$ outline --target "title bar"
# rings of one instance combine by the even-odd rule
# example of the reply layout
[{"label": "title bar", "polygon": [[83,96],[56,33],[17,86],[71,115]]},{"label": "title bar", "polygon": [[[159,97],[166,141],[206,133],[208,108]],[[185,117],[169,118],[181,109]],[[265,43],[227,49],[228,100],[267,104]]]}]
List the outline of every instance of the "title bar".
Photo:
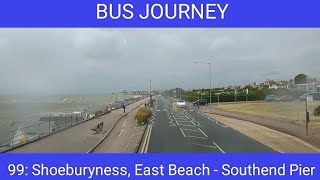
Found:
[{"label": "title bar", "polygon": [[320,12],[318,9],[320,6],[320,0],[258,0],[158,0],[66,0],[53,0],[49,1],[37,0],[0,0],[0,27],[103,27],[141,28],[148,27],[174,27],[179,28],[188,27],[192,28],[201,27],[268,27],[320,27]]}]

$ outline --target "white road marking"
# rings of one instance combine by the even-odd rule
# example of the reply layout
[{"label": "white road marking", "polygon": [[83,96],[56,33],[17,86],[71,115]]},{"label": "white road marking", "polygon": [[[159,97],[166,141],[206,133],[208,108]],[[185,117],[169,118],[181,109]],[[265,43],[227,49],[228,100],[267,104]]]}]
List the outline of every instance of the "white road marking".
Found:
[{"label": "white road marking", "polygon": [[123,127],[125,127],[126,121],[125,121],[123,125]]},{"label": "white road marking", "polygon": [[186,137],[186,136],[182,129],[180,128],[179,128],[181,131],[184,137]]},{"label": "white road marking", "polygon": [[218,147],[213,146],[200,144],[195,143],[191,143],[189,144],[200,146],[211,148],[216,149]]},{"label": "white road marking", "polygon": [[195,127],[196,125],[193,121],[190,121]]},{"label": "white road marking", "polygon": [[161,110],[156,110],[158,112]]},{"label": "white road marking", "polygon": [[119,137],[120,137],[123,131],[122,129],[120,133],[118,136]]},{"label": "white road marking", "polygon": [[199,132],[198,130],[188,129],[183,128],[185,129],[182,130],[190,131]]},{"label": "white road marking", "polygon": [[214,142],[213,143],[222,153],[226,153]]},{"label": "white road marking", "polygon": [[176,122],[179,127],[179,124],[176,120]]},{"label": "white road marking", "polygon": [[188,111],[193,112],[195,110],[190,110]]},{"label": "white road marking", "polygon": [[215,121],[218,126],[219,124],[219,126],[227,128],[228,126],[218,123],[218,121]]},{"label": "white road marking", "polygon": [[183,121],[179,120],[180,123],[187,122],[191,122],[189,121]]},{"label": "white road marking", "polygon": [[200,123],[196,121],[191,121],[197,123],[197,126],[200,126]]},{"label": "white road marking", "polygon": [[205,137],[209,137],[199,128],[198,129]]},{"label": "white road marking", "polygon": [[188,136],[186,137],[193,138],[206,139],[208,138],[194,136]]},{"label": "white road marking", "polygon": [[182,126],[193,127],[197,127],[192,125],[179,124]]}]

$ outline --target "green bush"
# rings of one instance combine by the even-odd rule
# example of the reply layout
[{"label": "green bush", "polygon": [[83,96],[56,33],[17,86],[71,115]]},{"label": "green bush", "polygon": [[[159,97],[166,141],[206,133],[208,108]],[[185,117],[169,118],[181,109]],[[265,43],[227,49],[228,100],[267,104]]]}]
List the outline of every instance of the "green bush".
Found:
[{"label": "green bush", "polygon": [[144,108],[140,108],[137,112],[135,116],[136,121],[137,119],[137,124],[144,124],[146,121],[151,115],[151,110],[149,108],[143,107]]},{"label": "green bush", "polygon": [[145,120],[143,119],[137,119],[137,123],[138,125],[146,123],[145,122]]}]

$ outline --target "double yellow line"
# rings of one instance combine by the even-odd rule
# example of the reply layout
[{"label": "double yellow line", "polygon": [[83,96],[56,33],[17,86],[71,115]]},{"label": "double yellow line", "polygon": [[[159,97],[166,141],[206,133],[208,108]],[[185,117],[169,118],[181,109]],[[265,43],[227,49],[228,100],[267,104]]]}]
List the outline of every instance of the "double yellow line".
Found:
[{"label": "double yellow line", "polygon": [[144,140],[142,148],[140,153],[147,153],[150,140],[152,130],[153,126],[149,125],[147,128],[146,136]]}]

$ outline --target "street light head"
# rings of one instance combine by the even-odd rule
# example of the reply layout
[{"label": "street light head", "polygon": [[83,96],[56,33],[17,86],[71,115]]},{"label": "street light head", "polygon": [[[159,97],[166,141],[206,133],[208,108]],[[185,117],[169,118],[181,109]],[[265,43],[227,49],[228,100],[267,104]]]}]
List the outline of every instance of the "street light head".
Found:
[{"label": "street light head", "polygon": [[194,63],[198,63],[198,61],[194,61]]}]

